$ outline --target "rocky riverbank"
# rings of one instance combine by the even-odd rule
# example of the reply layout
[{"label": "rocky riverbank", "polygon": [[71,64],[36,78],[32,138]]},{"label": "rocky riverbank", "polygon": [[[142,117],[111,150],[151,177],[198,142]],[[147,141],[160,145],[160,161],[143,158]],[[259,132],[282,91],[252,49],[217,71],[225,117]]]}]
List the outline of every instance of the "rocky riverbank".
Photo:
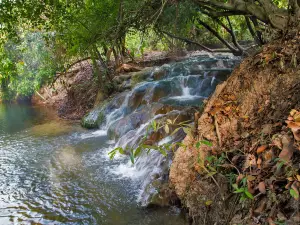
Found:
[{"label": "rocky riverbank", "polygon": [[[300,34],[295,34],[265,46],[262,52],[246,59],[235,70],[228,80],[218,86],[214,94],[208,101],[197,123],[196,135],[188,136],[183,140],[187,147],[178,149],[170,170],[170,181],[180,199],[188,210],[194,224],[300,224],[299,203],[300,174],[299,161],[300,157],[299,138],[300,79],[299,66],[299,48]],[[211,145],[200,144],[204,140],[209,141]]]}]

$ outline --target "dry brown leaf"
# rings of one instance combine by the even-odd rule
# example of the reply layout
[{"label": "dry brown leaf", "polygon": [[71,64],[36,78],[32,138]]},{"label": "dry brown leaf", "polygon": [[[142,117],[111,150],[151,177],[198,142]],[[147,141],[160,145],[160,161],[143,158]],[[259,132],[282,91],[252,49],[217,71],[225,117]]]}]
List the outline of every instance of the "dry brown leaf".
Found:
[{"label": "dry brown leaf", "polygon": [[283,147],[281,153],[279,154],[279,158],[285,160],[283,161],[288,161],[292,158],[294,151],[293,143],[292,142],[288,136],[286,134],[285,137],[284,135],[282,139]]},{"label": "dry brown leaf", "polygon": [[255,166],[256,164],[256,157],[252,154],[248,154],[246,157],[246,162],[245,160],[244,168],[248,168],[252,166]]},{"label": "dry brown leaf", "polygon": [[260,170],[261,169],[262,159],[260,158],[258,158],[257,162],[257,166]]},{"label": "dry brown leaf", "polygon": [[230,108],[232,107],[228,106],[226,108],[225,106],[225,111],[228,112],[232,109]]},{"label": "dry brown leaf", "polygon": [[217,114],[219,112],[220,112],[221,109],[218,107],[216,107],[209,112],[212,116],[213,116]]},{"label": "dry brown leaf", "polygon": [[259,154],[266,150],[268,146],[269,145],[263,145],[257,148],[257,154]]},{"label": "dry brown leaf", "polygon": [[291,186],[293,182],[289,182],[285,187],[286,189],[290,189]]},{"label": "dry brown leaf", "polygon": [[259,183],[258,186],[259,191],[263,194],[267,193],[266,192],[266,186],[264,181],[263,181]]},{"label": "dry brown leaf", "polygon": [[295,122],[300,122],[300,113],[297,114],[293,116],[295,117],[293,117]]},{"label": "dry brown leaf", "polygon": [[268,224],[271,225],[276,225],[272,218],[268,218],[267,221],[268,219]]},{"label": "dry brown leaf", "polygon": [[282,149],[282,144],[281,137],[280,136],[276,136],[273,140],[273,145],[274,145],[280,149]]},{"label": "dry brown leaf", "polygon": [[296,122],[290,121],[287,120],[286,122],[289,128],[292,129],[300,129],[300,122]]},{"label": "dry brown leaf", "polygon": [[249,181],[253,181],[257,178],[255,176],[249,175],[247,177],[248,182]]},{"label": "dry brown leaf", "polygon": [[269,161],[273,159],[274,155],[272,150],[271,150],[264,152],[263,157],[265,161]]},{"label": "dry brown leaf", "polygon": [[258,207],[254,210],[254,213],[258,214],[262,214],[260,213],[264,212],[265,209],[267,204],[267,199],[265,198],[263,199],[262,199],[259,203]]},{"label": "dry brown leaf", "polygon": [[294,109],[293,108],[290,112],[290,116],[292,116],[293,117],[298,111]]},{"label": "dry brown leaf", "polygon": [[266,124],[262,126],[262,133],[267,135],[272,133],[273,129],[273,124]]}]

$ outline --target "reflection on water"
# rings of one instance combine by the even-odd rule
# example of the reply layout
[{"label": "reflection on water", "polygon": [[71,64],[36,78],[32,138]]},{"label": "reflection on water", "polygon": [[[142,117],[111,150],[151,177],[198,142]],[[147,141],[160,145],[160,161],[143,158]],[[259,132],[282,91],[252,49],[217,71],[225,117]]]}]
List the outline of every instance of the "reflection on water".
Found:
[{"label": "reflection on water", "polygon": [[0,105],[0,225],[13,224],[101,224],[105,225],[166,224],[180,225],[185,223],[177,208],[154,209],[148,210],[140,208],[136,202],[139,185],[132,180],[118,177],[113,173],[112,168],[116,168],[120,161],[110,161],[107,156],[108,141],[104,132],[83,131],[76,125],[60,121],[53,120],[50,111],[27,106],[13,105]]}]

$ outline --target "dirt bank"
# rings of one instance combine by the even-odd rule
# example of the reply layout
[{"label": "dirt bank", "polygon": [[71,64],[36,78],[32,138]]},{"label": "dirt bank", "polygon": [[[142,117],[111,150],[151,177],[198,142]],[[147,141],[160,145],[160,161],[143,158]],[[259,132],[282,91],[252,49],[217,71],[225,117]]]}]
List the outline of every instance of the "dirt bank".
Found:
[{"label": "dirt bank", "polygon": [[58,73],[55,81],[51,84],[45,86],[40,90],[33,96],[32,101],[34,104],[51,106],[55,108],[58,112],[59,116],[64,118],[71,119],[81,119],[94,105],[96,98],[98,90],[98,86],[93,76],[93,69],[90,60],[86,60],[76,64],[69,69],[66,73]]},{"label": "dirt bank", "polygon": [[[281,40],[276,41],[264,47],[262,52],[248,58],[236,69],[228,80],[218,86],[214,94],[208,101],[200,118],[196,121],[198,129],[195,136],[186,136],[185,141],[187,148],[180,148],[176,153],[170,172],[170,181],[177,194],[187,209],[195,224],[277,224],[285,222],[287,224],[300,224],[299,203],[300,172],[299,167],[300,157],[299,140],[295,140],[297,129],[287,119],[295,123],[295,111],[300,109],[300,33],[291,33]],[[202,139],[208,141],[213,145],[201,144]],[[294,129],[294,134],[290,128]]]}]

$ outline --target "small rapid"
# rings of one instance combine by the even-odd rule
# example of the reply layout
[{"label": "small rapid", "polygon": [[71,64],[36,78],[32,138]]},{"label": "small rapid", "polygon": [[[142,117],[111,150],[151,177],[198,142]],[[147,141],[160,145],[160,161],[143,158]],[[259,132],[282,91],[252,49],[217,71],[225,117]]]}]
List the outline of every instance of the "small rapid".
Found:
[{"label": "small rapid", "polygon": [[[89,130],[84,129],[78,124],[58,119],[48,109],[23,105],[0,105],[0,224],[92,224],[115,225],[154,225],[158,224],[173,225],[181,225],[188,224],[177,207],[157,208],[146,208],[142,206],[160,203],[157,195],[158,191],[168,181],[168,173],[172,160],[172,152],[165,157],[156,151],[144,152],[137,158],[134,165],[130,161],[129,156],[117,155],[114,160],[110,159],[108,153],[116,147],[131,148],[138,146],[147,131],[149,124],[154,120],[159,121],[178,118],[178,121],[191,120],[195,108],[201,107],[203,101],[212,93],[219,82],[225,80],[239,60],[228,56],[201,56],[153,68],[148,68],[143,71],[131,74],[131,79],[123,81],[119,85],[126,86],[131,85],[131,88],[123,91],[99,105],[86,116],[82,123],[87,127],[95,129]],[[170,143],[182,140],[185,134],[180,132],[173,136],[162,134],[153,138],[154,142],[159,144]]]},{"label": "small rapid", "polygon": [[[191,120],[193,116],[193,108],[197,108],[201,106],[203,102],[214,90],[217,84],[225,80],[239,61],[237,58],[218,56],[215,57],[203,56],[188,59],[183,61],[164,65],[160,67],[150,68],[140,72],[131,74],[131,80],[125,80],[126,83],[130,82],[134,83],[131,90],[118,94],[107,102],[97,107],[84,118],[83,124],[93,124],[101,130],[107,130],[108,137],[115,142],[109,147],[110,151],[120,146],[124,149],[136,148],[141,142],[147,131],[149,126],[154,120],[159,121],[178,118],[178,122],[186,120]],[[157,203],[152,200],[156,198],[159,191],[168,178],[168,173],[171,163],[172,153],[165,157],[157,151],[150,151],[149,155],[144,152],[139,156],[133,165],[127,156],[119,156],[114,160],[119,162],[116,167],[110,169],[114,174],[122,178],[130,179],[139,185],[140,192],[137,197],[138,202],[143,206]],[[154,140],[156,144],[167,143],[171,143],[175,141],[181,141],[184,137],[184,133],[179,131],[179,134],[174,136],[162,135]]]}]

